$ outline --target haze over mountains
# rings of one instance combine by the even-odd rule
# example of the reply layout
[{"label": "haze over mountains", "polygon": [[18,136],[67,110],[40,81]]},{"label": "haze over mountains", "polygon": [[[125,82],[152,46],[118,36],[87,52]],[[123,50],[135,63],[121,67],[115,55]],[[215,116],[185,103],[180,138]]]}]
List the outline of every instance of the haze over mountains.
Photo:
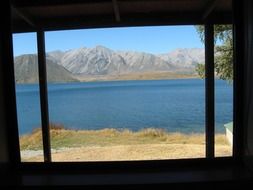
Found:
[{"label": "haze over mountains", "polygon": [[[199,63],[204,63],[204,49],[197,48],[181,49],[177,49],[168,53],[162,54],[152,54],[143,52],[129,51],[115,51],[102,46],[97,46],[93,48],[84,48],[86,47],[64,51],[58,51],[48,52],[46,57],[47,63],[47,73],[49,82],[58,82],[85,81],[98,78],[104,79],[123,76],[130,76],[141,75],[159,73],[187,74],[190,75],[195,73],[195,66]],[[15,57],[15,72],[16,82],[21,83],[33,83],[38,81],[38,65],[37,56],[33,54],[22,55]]]}]

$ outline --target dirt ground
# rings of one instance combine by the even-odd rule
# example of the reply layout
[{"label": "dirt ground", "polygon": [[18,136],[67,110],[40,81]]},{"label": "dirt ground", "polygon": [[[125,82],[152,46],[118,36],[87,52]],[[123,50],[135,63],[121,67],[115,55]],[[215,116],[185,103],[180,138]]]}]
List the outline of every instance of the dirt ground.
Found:
[{"label": "dirt ground", "polygon": [[[140,160],[148,160],[171,159],[196,158],[200,158],[205,157],[205,145],[193,144],[142,144],[138,145],[128,145],[106,146],[103,147],[99,146],[84,147],[70,148],[63,148],[56,150],[52,150],[52,160],[57,162],[58,161],[105,161]],[[38,162],[43,161],[42,151],[38,151],[34,152],[27,150],[21,152],[22,161],[29,161]],[[228,145],[216,145],[215,156],[219,157],[222,156],[231,156],[231,147]]]}]

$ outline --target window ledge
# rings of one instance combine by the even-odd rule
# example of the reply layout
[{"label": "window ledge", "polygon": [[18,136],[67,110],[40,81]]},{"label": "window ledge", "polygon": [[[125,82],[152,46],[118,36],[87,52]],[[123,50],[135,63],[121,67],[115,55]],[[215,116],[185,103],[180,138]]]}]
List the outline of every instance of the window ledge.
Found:
[{"label": "window ledge", "polygon": [[62,173],[58,172],[48,173],[50,172],[19,172],[14,174],[4,175],[5,179],[1,185],[16,185],[24,187],[35,186],[62,186],[66,187],[85,186],[95,187],[104,186],[125,186],[148,185],[187,185],[214,184],[219,184],[228,185],[232,187],[235,185],[241,186],[241,184],[253,184],[253,177],[252,173],[242,166],[227,166],[220,168],[209,168],[211,167],[198,169],[190,168],[186,168],[177,170],[167,171],[164,170],[160,172],[156,171],[154,172],[149,171],[145,172],[116,172],[104,173],[82,174],[80,171],[76,172],[66,172]]}]

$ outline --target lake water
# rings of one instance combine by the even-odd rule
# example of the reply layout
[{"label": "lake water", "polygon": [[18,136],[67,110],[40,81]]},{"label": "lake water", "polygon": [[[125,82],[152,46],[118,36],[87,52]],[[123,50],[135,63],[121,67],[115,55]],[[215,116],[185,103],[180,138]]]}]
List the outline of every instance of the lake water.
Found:
[{"label": "lake water", "polygon": [[[205,131],[205,99],[204,94],[205,92],[204,81],[200,79],[177,79],[173,80],[132,81],[89,82],[81,83],[48,84],[48,89],[49,111],[50,122],[63,124],[66,128],[75,129],[92,129],[115,128],[137,130],[144,128],[165,128],[167,131],[188,133]],[[37,84],[16,85],[17,105],[19,129],[20,134],[28,133],[41,125],[40,119],[39,88]],[[230,122],[232,119],[232,104],[233,100],[232,89],[232,85],[220,80],[216,80],[216,95],[215,99],[216,117],[216,132],[224,132],[223,124]]]}]

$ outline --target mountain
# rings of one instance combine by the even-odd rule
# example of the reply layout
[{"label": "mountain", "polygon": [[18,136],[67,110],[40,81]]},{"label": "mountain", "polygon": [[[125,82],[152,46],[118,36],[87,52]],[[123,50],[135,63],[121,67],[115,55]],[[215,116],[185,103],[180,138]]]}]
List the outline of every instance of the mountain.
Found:
[{"label": "mountain", "polygon": [[[193,48],[187,49],[177,49],[171,52],[164,54],[159,54],[157,55],[143,52],[129,51],[115,51],[103,46],[97,46],[93,48],[88,48],[84,47],[76,49],[72,49],[67,51],[56,51],[48,52],[46,57],[48,70],[48,82],[55,82],[60,81],[62,82],[79,80],[80,77],[85,79],[90,77],[95,78],[117,76],[127,75],[130,76],[148,73],[149,75],[153,73],[165,72],[185,74],[195,73],[195,64],[204,62],[204,49]],[[15,58],[15,73],[17,82],[24,82],[22,83],[38,81],[37,71],[37,56],[33,55],[22,55]]]},{"label": "mountain", "polygon": [[47,59],[52,60],[50,61],[56,62],[56,63],[60,61],[61,57],[65,54],[65,52],[58,50],[54,51],[52,51],[47,53]]},{"label": "mountain", "polygon": [[[15,66],[15,79],[17,83],[33,83],[38,82],[38,60],[36,55],[30,54],[26,54],[28,55],[22,55],[14,58]],[[72,75],[71,73],[64,68],[58,65],[57,63],[47,59],[47,78],[48,82],[62,82],[73,81],[77,81]]]},{"label": "mountain", "polygon": [[125,61],[127,65],[125,72],[129,73],[138,72],[145,72],[164,71],[172,71],[176,69],[173,65],[170,64],[170,62],[165,61],[155,55],[147,53],[141,52],[118,52],[118,53]]},{"label": "mountain", "polygon": [[101,46],[97,46],[94,48],[81,48],[68,51],[64,54],[58,64],[62,66],[71,72],[75,74],[90,75],[101,75],[116,74],[121,73],[121,70],[127,68],[125,60],[119,55],[113,51],[107,48]]},{"label": "mountain", "polygon": [[191,70],[195,68],[196,64],[201,63],[199,64],[203,64],[205,61],[205,53],[203,48],[184,48],[180,49],[176,49],[168,53],[159,55],[157,56],[165,61],[170,62],[173,66],[178,67],[179,67],[184,70]]},{"label": "mountain", "polygon": [[117,52],[102,46],[97,46],[94,48],[82,48],[70,50],[60,57],[59,58],[59,53],[47,53],[51,60],[57,60],[57,63],[65,68],[74,74],[89,75],[109,75],[145,72],[171,70],[175,68],[169,63],[152,54],[141,52],[131,52],[125,51]]}]

